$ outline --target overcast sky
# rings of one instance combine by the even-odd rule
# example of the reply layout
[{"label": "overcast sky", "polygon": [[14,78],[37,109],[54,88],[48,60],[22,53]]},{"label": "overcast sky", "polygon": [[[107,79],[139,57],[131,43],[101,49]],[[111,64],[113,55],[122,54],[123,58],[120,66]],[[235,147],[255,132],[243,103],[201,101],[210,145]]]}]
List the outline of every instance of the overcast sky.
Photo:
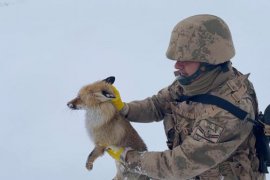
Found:
[{"label": "overcast sky", "polygon": [[[107,154],[97,160],[92,171],[88,172],[85,168],[85,162],[89,152],[93,149],[93,145],[87,135],[84,125],[84,111],[70,111],[66,105],[67,101],[75,97],[79,89],[86,84],[112,75],[116,76],[115,84],[119,90],[123,100],[127,102],[148,97],[169,84],[174,80],[173,69],[174,62],[166,59],[165,53],[167,49],[172,28],[182,19],[197,14],[211,14],[219,16],[225,20],[230,27],[236,50],[236,55],[232,61],[234,66],[244,73],[251,73],[250,78],[256,88],[260,109],[263,110],[270,102],[270,57],[270,33],[270,0],[251,1],[245,0],[190,0],[186,1],[176,0],[116,0],[112,1],[106,0],[0,0],[0,98],[1,102],[0,115],[0,179],[19,180],[69,180],[80,179],[107,180],[112,178],[115,174],[115,167],[113,161]],[[166,149],[162,123],[133,124],[139,132],[151,151],[161,151]]]}]

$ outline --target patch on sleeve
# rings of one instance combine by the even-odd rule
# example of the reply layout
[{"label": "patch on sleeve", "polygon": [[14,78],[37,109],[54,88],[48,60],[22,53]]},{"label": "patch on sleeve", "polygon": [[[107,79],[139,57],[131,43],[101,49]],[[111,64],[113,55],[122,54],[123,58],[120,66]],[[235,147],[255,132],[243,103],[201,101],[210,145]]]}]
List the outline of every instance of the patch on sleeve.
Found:
[{"label": "patch on sleeve", "polygon": [[201,142],[207,142],[216,143],[218,142],[220,137],[222,133],[224,128],[218,125],[207,120],[201,120],[198,126],[195,128],[193,136],[194,139]]}]

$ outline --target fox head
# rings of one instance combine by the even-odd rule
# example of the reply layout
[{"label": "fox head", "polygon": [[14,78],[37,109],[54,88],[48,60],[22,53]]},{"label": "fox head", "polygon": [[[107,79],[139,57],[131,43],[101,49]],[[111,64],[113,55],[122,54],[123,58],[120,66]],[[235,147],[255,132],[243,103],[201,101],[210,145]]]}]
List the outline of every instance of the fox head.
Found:
[{"label": "fox head", "polygon": [[115,76],[111,76],[101,81],[98,81],[94,83],[84,86],[79,92],[77,97],[67,103],[68,107],[74,110],[81,109],[85,109],[85,110],[97,107],[98,106],[105,103],[111,103],[111,100],[115,97],[112,86],[115,80]]}]

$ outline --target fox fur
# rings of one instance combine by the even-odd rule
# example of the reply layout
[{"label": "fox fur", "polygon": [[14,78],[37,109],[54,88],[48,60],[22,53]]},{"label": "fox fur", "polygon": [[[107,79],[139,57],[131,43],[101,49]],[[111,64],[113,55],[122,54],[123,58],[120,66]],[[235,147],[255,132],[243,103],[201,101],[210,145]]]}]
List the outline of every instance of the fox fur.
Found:
[{"label": "fox fur", "polygon": [[[69,102],[67,103],[68,107],[74,110],[82,109],[86,111],[85,120],[85,125],[88,132],[89,136],[95,145],[94,149],[92,151],[87,158],[86,167],[88,170],[92,170],[94,161],[100,156],[102,156],[107,147],[108,146],[112,145],[120,147],[129,147],[135,150],[140,151],[146,151],[147,149],[146,145],[127,119],[121,115],[111,101],[115,97],[112,86],[115,80],[116,79],[112,76],[100,81],[98,81],[91,84],[85,86],[80,89],[78,96]],[[131,179],[149,179],[142,175],[132,175],[126,171],[121,170],[120,163],[116,163],[117,165],[117,176],[113,179],[122,179],[126,178]]]}]

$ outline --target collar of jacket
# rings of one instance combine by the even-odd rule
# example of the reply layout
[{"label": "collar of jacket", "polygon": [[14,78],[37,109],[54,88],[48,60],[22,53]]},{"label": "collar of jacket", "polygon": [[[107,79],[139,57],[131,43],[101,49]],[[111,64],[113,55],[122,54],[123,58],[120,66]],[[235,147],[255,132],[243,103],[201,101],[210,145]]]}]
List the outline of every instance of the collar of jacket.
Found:
[{"label": "collar of jacket", "polygon": [[190,84],[186,85],[184,85],[180,83],[180,85],[183,89],[183,94],[186,95],[191,96],[199,94],[203,94],[207,93],[221,85],[231,78],[233,75],[231,64],[228,65],[228,70],[226,71],[225,72],[222,66],[219,66],[209,71],[204,72],[198,79],[194,81]]}]

